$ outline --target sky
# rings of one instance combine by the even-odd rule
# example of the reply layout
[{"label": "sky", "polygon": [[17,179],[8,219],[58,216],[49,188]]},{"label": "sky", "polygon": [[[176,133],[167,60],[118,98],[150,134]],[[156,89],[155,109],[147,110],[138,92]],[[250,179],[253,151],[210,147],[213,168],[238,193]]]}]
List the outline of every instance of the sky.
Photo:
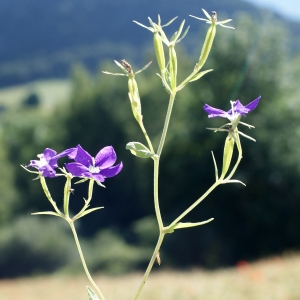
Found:
[{"label": "sky", "polygon": [[291,21],[296,21],[300,22],[300,0],[244,0],[250,3],[254,4],[258,6],[267,8],[275,12],[280,13],[283,17],[293,20]]}]

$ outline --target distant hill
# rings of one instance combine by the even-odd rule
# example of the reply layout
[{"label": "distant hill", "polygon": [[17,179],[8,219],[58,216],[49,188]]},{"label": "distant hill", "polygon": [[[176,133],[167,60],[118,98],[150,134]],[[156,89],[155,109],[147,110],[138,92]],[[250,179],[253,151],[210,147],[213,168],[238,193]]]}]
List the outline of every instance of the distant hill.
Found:
[{"label": "distant hill", "polygon": [[[0,2],[0,86],[5,86],[42,78],[59,77],[66,77],[72,64],[76,62],[83,62],[91,68],[95,67],[100,59],[109,58],[118,58],[126,53],[135,59],[132,49],[142,49],[151,39],[151,35],[131,21],[137,20],[147,25],[147,16],[156,19],[159,13],[165,22],[178,15],[180,20],[187,19],[189,14],[202,15],[201,7],[209,11],[215,10],[223,12],[230,16],[239,11],[246,11],[256,19],[261,15],[258,8],[241,0],[212,0],[208,1],[203,0],[73,0],[12,0]],[[191,34],[200,28],[192,26]],[[291,29],[295,28],[292,23],[286,23]]]}]

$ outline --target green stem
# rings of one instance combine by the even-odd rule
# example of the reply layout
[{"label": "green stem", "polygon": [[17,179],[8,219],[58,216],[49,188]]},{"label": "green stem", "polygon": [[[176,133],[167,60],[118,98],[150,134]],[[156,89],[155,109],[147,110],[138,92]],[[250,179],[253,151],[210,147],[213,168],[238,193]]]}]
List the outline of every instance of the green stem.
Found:
[{"label": "green stem", "polygon": [[176,90],[172,90],[171,94],[170,95],[169,103],[167,112],[166,116],[163,130],[157,153],[158,156],[160,157],[164,144],[168,128],[170,120],[172,110],[176,94]]},{"label": "green stem", "polygon": [[221,180],[218,180],[197,200],[187,209],[178,217],[166,228],[166,230],[171,227],[178,223],[178,222],[192,210],[201,202],[220,184],[221,184]]},{"label": "green stem", "polygon": [[145,273],[136,295],[134,299],[134,300],[138,300],[141,293],[145,285],[147,278],[148,278],[154,264],[160,248],[164,238],[165,233],[160,232],[159,238],[158,240],[152,256]]},{"label": "green stem", "polygon": [[162,232],[164,227],[160,211],[159,201],[158,192],[158,186],[159,168],[159,157],[155,157],[157,158],[154,158],[154,204],[156,216],[160,232]]},{"label": "green stem", "polygon": [[105,300],[105,299],[102,293],[92,278],[87,267],[83,254],[79,241],[74,224],[72,220],[68,219],[71,229],[73,233],[76,245],[81,259],[83,267],[88,278],[91,283],[97,292],[101,300]]},{"label": "green stem", "polygon": [[45,179],[42,175],[38,176],[40,177],[40,181],[44,192],[47,198],[52,205],[55,210],[59,215],[63,216],[63,215],[59,209],[58,208],[55,201],[53,200],[51,195],[48,189]]},{"label": "green stem", "polygon": [[150,139],[144,126],[142,120],[139,124],[144,135],[149,147],[151,152],[154,153],[155,153]]},{"label": "green stem", "polygon": [[71,179],[72,177],[68,174],[66,177],[66,181],[64,189],[64,202],[63,200],[64,206],[64,213],[67,218],[69,217],[69,201],[71,190]]},{"label": "green stem", "polygon": [[88,193],[88,197],[86,201],[85,199],[85,205],[83,207],[80,211],[80,212],[75,215],[72,219],[74,221],[80,217],[82,213],[86,210],[89,205],[90,202],[92,198],[93,191],[94,179],[90,179],[89,184]]}]

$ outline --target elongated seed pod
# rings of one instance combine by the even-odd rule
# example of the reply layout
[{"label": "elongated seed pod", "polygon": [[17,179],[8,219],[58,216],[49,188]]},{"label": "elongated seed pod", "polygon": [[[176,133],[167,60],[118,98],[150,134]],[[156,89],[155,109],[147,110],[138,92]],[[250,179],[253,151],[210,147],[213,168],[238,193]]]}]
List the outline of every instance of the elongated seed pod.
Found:
[{"label": "elongated seed pod", "polygon": [[234,145],[235,141],[232,133],[229,133],[225,141],[223,157],[223,166],[222,171],[221,178],[224,178],[229,169],[233,153]]},{"label": "elongated seed pod", "polygon": [[197,67],[198,70],[200,70],[206,61],[210,52],[214,39],[216,32],[216,26],[213,22],[208,30],[204,43],[202,48],[201,53]]},{"label": "elongated seed pod", "polygon": [[165,69],[165,57],[164,53],[163,44],[160,36],[158,32],[154,32],[154,35],[153,40],[156,56],[158,64],[159,67],[161,72],[164,73]]},{"label": "elongated seed pod", "polygon": [[177,57],[176,52],[174,46],[175,45],[170,45],[169,48],[169,66],[170,80],[170,84],[172,89],[175,89],[177,84]]},{"label": "elongated seed pod", "polygon": [[141,109],[141,105],[140,100],[137,83],[134,77],[135,76],[129,76],[128,82],[129,94],[129,98],[130,100],[133,113],[134,116],[138,122],[142,120]]}]

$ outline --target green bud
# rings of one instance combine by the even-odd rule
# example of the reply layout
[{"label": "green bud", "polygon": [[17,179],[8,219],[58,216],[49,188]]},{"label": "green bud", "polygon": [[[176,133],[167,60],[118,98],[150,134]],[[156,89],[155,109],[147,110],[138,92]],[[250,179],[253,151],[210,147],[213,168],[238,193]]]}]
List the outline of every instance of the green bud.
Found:
[{"label": "green bud", "polygon": [[170,45],[169,46],[169,66],[170,84],[172,89],[175,89],[177,84],[177,57],[174,45],[172,44]]},{"label": "green bud", "polygon": [[158,32],[154,32],[154,37],[153,39],[156,56],[158,64],[159,67],[161,72],[164,73],[165,69],[165,58],[163,46],[162,40]]},{"label": "green bud", "polygon": [[232,133],[229,133],[225,141],[223,157],[223,165],[221,177],[223,179],[228,171],[231,161],[233,153],[234,145],[235,142]]}]

